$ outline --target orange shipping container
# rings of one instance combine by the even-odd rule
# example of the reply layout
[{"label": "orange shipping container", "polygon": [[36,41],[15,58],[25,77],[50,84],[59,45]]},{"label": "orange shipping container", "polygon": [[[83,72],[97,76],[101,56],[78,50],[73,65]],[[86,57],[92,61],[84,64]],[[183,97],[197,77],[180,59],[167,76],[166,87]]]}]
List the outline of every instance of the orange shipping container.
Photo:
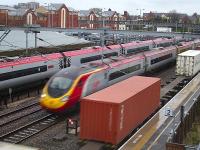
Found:
[{"label": "orange shipping container", "polygon": [[135,76],[128,79],[113,85],[100,91],[86,97],[81,100],[80,123],[80,138],[83,139],[101,141],[113,144],[117,144],[123,140],[127,135],[139,125],[159,107],[160,103],[160,78],[155,78]]}]

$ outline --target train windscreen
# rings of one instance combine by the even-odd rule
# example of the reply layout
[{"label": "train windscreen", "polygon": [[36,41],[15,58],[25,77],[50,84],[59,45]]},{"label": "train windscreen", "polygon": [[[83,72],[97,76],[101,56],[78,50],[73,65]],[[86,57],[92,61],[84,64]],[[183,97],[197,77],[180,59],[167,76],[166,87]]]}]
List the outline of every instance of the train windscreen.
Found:
[{"label": "train windscreen", "polygon": [[57,98],[65,94],[70,88],[72,86],[73,80],[69,78],[60,76],[58,76],[54,77],[49,83],[48,90],[49,95],[55,98]]}]

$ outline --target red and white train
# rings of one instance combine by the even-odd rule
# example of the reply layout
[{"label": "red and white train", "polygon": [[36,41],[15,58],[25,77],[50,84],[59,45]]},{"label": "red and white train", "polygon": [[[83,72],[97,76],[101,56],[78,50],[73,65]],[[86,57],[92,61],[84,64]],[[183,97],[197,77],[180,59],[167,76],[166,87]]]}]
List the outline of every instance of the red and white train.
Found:
[{"label": "red and white train", "polygon": [[79,66],[93,61],[100,60],[103,53],[103,57],[106,58],[113,56],[128,55],[134,54],[138,52],[145,51],[149,50],[155,47],[165,46],[169,46],[182,39],[174,38],[170,39],[164,38],[158,38],[158,39],[146,41],[134,42],[129,43],[120,45],[113,45],[102,48],[103,47],[98,47],[90,48],[74,51],[59,53],[48,54],[46,55],[28,57],[16,59],[12,61],[6,61],[0,60],[0,90],[10,88],[24,84],[41,80],[48,78],[63,68],[67,68],[71,66]]},{"label": "red and white train", "polygon": [[139,75],[145,73],[146,71],[150,71],[163,66],[171,62],[176,60],[177,52],[177,46],[172,46],[161,49],[163,50],[154,50],[127,57],[119,57],[115,61],[107,59],[108,62],[104,63],[97,64],[91,63],[86,66],[78,67],[72,67],[64,69],[59,72],[52,77],[50,79],[44,88],[41,96],[40,103],[42,107],[53,112],[62,112],[75,105],[81,98],[113,84],[128,78],[134,75]]},{"label": "red and white train", "polygon": [[180,38],[174,38],[170,39],[164,38],[157,38],[159,39],[145,41],[126,43],[128,44],[115,45],[107,46],[103,48],[99,47],[88,48],[80,50],[66,52],[60,53],[56,53],[44,55],[28,57],[16,59],[10,62],[6,61],[0,60],[0,90],[5,90],[3,89],[12,88],[21,85],[42,80],[47,79],[60,70],[64,68],[68,68],[71,66],[79,66],[94,61],[99,60],[103,57],[104,59],[113,56],[118,56],[122,55],[125,56],[135,54],[139,52],[147,51],[153,48],[158,47],[163,47],[172,45],[177,44],[182,44],[177,47],[178,51],[184,51],[190,48],[192,48],[200,45],[200,41],[198,40],[193,41],[189,42],[185,42],[179,43],[183,40]]}]

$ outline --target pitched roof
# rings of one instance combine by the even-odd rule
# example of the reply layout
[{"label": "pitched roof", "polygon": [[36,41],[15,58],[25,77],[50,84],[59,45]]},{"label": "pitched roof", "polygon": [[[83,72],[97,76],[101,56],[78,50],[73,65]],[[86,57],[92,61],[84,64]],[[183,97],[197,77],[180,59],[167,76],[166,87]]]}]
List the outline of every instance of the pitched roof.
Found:
[{"label": "pitched roof", "polygon": [[[38,48],[39,46],[46,47],[52,47],[52,45],[56,46],[72,44],[88,43],[88,41],[81,39],[80,39],[73,37],[67,36],[63,33],[60,33],[48,31],[41,31],[38,35],[39,38],[44,39],[44,41],[38,40],[37,45],[38,43]],[[26,34],[22,31],[12,30],[1,43],[0,48],[0,52],[2,51],[20,49],[25,49],[26,47]],[[28,34],[29,38],[28,43],[29,41],[29,48],[34,48],[35,40],[35,34],[31,32],[31,33]],[[5,31],[0,31],[0,35],[2,35],[4,32]],[[48,43],[44,42],[47,41],[48,41]],[[47,44],[50,43],[52,44]]]},{"label": "pitched roof", "polygon": [[78,14],[80,16],[89,16],[89,15],[91,11],[89,10],[80,10]]},{"label": "pitched roof", "polygon": [[21,9],[17,9],[13,11],[10,11],[8,14],[11,16],[23,16],[27,11],[27,9],[19,8]]},{"label": "pitched roof", "polygon": [[15,8],[7,5],[0,5],[0,10],[5,10],[12,11],[17,10]]},{"label": "pitched roof", "polygon": [[76,13],[77,9],[76,11],[75,9],[71,7],[67,7],[69,11],[75,11]]},{"label": "pitched roof", "polygon": [[48,9],[51,10],[56,10],[56,11],[60,9],[63,5],[66,5],[62,3],[51,3]]},{"label": "pitched roof", "polygon": [[105,11],[101,14],[106,17],[110,17],[114,15],[115,13],[115,11]]}]

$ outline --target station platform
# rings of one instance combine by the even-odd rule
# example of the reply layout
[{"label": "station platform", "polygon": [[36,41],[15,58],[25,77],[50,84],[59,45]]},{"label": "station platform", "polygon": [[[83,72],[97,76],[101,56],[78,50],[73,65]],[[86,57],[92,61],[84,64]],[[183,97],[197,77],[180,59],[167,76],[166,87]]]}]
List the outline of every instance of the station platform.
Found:
[{"label": "station platform", "polygon": [[0,142],[0,150],[39,150],[39,148],[36,148],[25,146],[14,144],[7,143],[3,142]]},{"label": "station platform", "polygon": [[[121,150],[139,150],[143,149],[148,150],[161,150],[159,149],[165,150],[166,148],[166,143],[167,139],[171,137],[176,126],[179,121],[180,123],[180,110],[181,106],[185,106],[185,111],[187,111],[197,98],[200,94],[200,73],[192,79],[188,84],[163,107],[141,128],[125,143],[118,149]],[[171,117],[166,115],[166,110],[167,110],[170,109],[173,114]]]}]

